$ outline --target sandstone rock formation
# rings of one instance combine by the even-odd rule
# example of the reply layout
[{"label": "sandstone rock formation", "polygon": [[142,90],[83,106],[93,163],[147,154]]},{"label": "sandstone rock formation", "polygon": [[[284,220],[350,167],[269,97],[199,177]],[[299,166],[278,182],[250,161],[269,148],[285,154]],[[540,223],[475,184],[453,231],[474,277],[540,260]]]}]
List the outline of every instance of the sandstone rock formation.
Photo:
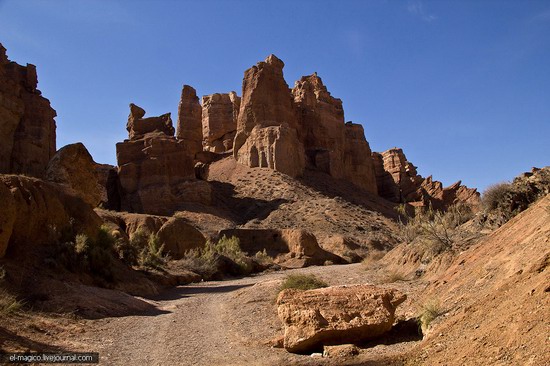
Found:
[{"label": "sandstone rock formation", "polygon": [[36,66],[29,64],[22,66],[8,60],[5,49],[0,43],[0,173],[6,173],[25,174],[38,177],[43,177],[50,158],[55,154],[56,148],[55,132],[56,128],[54,119],[56,112],[52,109],[48,100],[41,96],[41,92],[37,88],[37,81]]},{"label": "sandstone rock formation", "polygon": [[292,92],[296,106],[299,111],[300,121],[298,132],[303,142],[309,166],[325,172],[336,178],[344,178],[343,156],[344,148],[344,113],[341,100],[331,96],[320,77],[315,73],[309,76],[305,76],[296,82]]},{"label": "sandstone rock formation", "polygon": [[233,150],[233,141],[236,133],[238,116],[240,107],[240,99],[234,91],[227,94],[213,94],[202,97],[202,129],[204,150],[218,153]]},{"label": "sandstone rock formation", "polygon": [[202,108],[197,97],[195,89],[188,85],[184,85],[182,90],[180,102],[178,108],[178,116],[176,138],[182,142],[189,155],[194,157],[197,153],[203,150],[202,121]]},{"label": "sandstone rock formation", "polygon": [[243,93],[235,140],[234,155],[239,163],[252,167],[267,167],[297,178],[302,175],[305,167],[324,172],[338,179],[344,179],[372,193],[377,194],[376,180],[370,148],[361,125],[344,123],[344,113],[341,100],[331,96],[321,79],[316,73],[301,78],[290,92],[283,76],[283,62],[271,54],[266,60],[246,71],[243,83]]},{"label": "sandstone rock formation", "polygon": [[91,207],[79,198],[64,190],[62,186],[29,177],[10,175],[0,175],[0,198],[3,203],[3,210],[0,221],[0,257],[4,256],[7,249],[12,250],[49,244],[61,239],[64,232],[83,233],[94,239],[101,224],[101,220],[94,212]]},{"label": "sandstone rock formation", "polygon": [[321,265],[328,261],[335,263],[342,263],[342,258],[326,251],[320,247],[315,236],[307,231],[299,229],[248,229],[240,228],[223,230],[219,234],[220,237],[224,236],[229,237],[234,236],[238,238],[241,249],[249,255],[252,256],[259,252],[265,251],[270,257],[275,258],[276,262],[285,266],[295,268],[313,265]]},{"label": "sandstone rock formation", "polygon": [[298,132],[305,148],[308,166],[314,169],[325,172],[336,178],[344,179],[375,194],[377,193],[376,182],[370,147],[365,138],[363,129],[361,125],[349,123],[344,123],[344,112],[341,100],[331,96],[320,77],[315,73],[304,77],[296,82],[292,92],[298,113],[300,117]]},{"label": "sandstone rock formation", "polygon": [[187,149],[184,141],[174,138],[174,131],[169,113],[160,117],[143,118],[144,110],[134,105],[130,105],[131,111],[128,122],[129,140],[116,144],[121,192],[121,209],[125,211],[156,214],[171,214],[178,209],[186,202],[193,202],[210,203],[211,192],[208,183],[195,180],[194,161],[194,154]]},{"label": "sandstone rock formation", "polygon": [[393,324],[396,307],[406,299],[405,295],[396,290],[379,288],[371,285],[351,285],[347,286],[338,286],[305,291],[290,289],[285,290],[280,293],[277,300],[279,318],[283,322],[285,331],[284,340],[284,346],[288,351],[296,353],[304,353],[318,350],[327,345],[351,343],[359,343],[377,337],[390,330]]},{"label": "sandstone rock formation", "polygon": [[117,199],[112,196],[116,195],[116,171],[113,166],[97,164],[82,143],[74,143],[66,146],[60,149],[53,157],[48,165],[46,175],[47,180],[64,185],[73,190],[75,194],[93,207],[101,206],[108,207],[114,206],[116,209],[116,203],[110,206],[109,202]]},{"label": "sandstone rock formation", "polygon": [[418,174],[415,166],[407,160],[402,150],[398,148],[394,148],[381,153],[372,153],[375,168],[378,190],[378,194],[382,197],[396,203],[410,203],[417,206],[431,206],[436,209],[445,209],[451,205],[459,202],[466,203],[476,206],[479,205],[479,194],[476,189],[469,188],[462,185],[460,181],[455,183],[448,187],[444,188],[441,182],[433,180],[431,176],[424,178]]},{"label": "sandstone rock formation", "polygon": [[127,124],[127,128],[130,140],[136,140],[142,138],[147,134],[154,133],[164,134],[170,136],[174,136],[174,129],[173,127],[170,113],[165,114],[158,117],[152,117],[144,118],[145,112],[142,108],[132,103],[130,105],[130,113]]},{"label": "sandstone rock formation", "polygon": [[374,163],[371,157],[371,150],[369,144],[365,138],[363,126],[359,124],[348,122],[345,124],[344,157],[344,178],[359,187],[361,187],[372,193],[377,194],[377,184],[374,166]]},{"label": "sandstone rock formation", "polygon": [[264,62],[260,62],[245,72],[241,104],[238,120],[236,136],[234,142],[234,156],[239,163],[252,167],[267,167],[294,177],[301,176],[305,166],[305,161],[303,145],[298,139],[297,132],[297,118],[291,94],[283,76],[284,63],[274,55],[270,55]]}]

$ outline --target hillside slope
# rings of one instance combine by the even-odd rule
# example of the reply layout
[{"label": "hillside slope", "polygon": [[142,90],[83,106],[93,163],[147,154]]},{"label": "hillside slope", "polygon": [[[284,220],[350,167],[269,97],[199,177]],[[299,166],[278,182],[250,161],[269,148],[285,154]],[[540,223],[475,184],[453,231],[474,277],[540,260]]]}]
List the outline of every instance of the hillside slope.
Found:
[{"label": "hillside slope", "polygon": [[431,365],[550,365],[550,350],[548,337],[550,306],[550,194],[466,251],[460,254],[444,274],[429,286],[424,301],[438,301],[442,310],[448,312],[434,321],[426,339],[417,351],[414,358],[422,364]]}]

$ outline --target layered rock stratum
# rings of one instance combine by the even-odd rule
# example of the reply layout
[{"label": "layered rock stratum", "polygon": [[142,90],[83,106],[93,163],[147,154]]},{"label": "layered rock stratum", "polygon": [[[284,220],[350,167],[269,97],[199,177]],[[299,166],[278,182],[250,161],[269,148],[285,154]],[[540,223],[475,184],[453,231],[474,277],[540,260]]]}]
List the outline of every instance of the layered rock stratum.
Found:
[{"label": "layered rock stratum", "polygon": [[38,82],[36,66],[29,64],[22,66],[8,59],[5,48],[0,44],[0,164],[0,173],[24,174],[37,177],[44,177],[48,163],[55,153],[56,149],[56,125],[54,119],[56,112],[50,105],[49,100],[43,97],[37,87]]}]

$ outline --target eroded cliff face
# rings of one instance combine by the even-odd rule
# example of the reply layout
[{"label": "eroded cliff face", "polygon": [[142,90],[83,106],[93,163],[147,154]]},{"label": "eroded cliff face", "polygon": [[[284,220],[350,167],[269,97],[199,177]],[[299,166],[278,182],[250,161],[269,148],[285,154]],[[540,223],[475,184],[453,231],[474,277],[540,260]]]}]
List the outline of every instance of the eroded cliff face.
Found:
[{"label": "eroded cliff face", "polygon": [[301,176],[305,167],[305,160],[304,147],[297,135],[298,120],[291,93],[283,75],[284,63],[274,55],[270,55],[264,62],[260,62],[245,72],[241,104],[238,119],[236,136],[234,142],[234,157],[239,163],[252,167],[264,167],[273,169],[293,177]]},{"label": "eroded cliff face", "polygon": [[9,60],[6,54],[6,50],[0,43],[0,161],[0,173],[24,174],[39,177],[44,176],[48,162],[55,153],[56,149],[56,125],[54,119],[56,112],[51,108],[49,100],[41,96],[41,92],[37,88],[38,80],[35,66],[30,64],[23,66]]},{"label": "eroded cliff face", "polygon": [[231,92],[222,94],[218,93],[202,97],[202,130],[203,146],[204,150],[219,153],[226,152],[233,149],[233,143],[236,132],[241,99],[235,92]]},{"label": "eroded cliff face", "polygon": [[186,146],[186,141],[177,139],[174,135],[174,130],[169,113],[158,117],[143,118],[146,112],[131,103],[127,127],[129,134],[129,139],[116,144],[119,177],[121,188],[121,207],[122,211],[170,215],[187,202],[197,202],[209,204],[211,191],[208,183],[196,180],[194,166],[194,154],[193,149]]},{"label": "eroded cliff face", "polygon": [[451,205],[461,202],[470,204],[475,206],[479,204],[479,194],[475,188],[471,188],[461,185],[460,180],[448,187],[443,187],[442,183],[433,179],[432,176],[424,178],[418,174],[415,166],[408,161],[401,148],[393,148],[381,153],[373,153],[372,156],[375,167],[378,190],[378,194],[382,197],[390,201],[397,203],[409,203],[419,206],[431,206],[436,209],[445,209]]}]

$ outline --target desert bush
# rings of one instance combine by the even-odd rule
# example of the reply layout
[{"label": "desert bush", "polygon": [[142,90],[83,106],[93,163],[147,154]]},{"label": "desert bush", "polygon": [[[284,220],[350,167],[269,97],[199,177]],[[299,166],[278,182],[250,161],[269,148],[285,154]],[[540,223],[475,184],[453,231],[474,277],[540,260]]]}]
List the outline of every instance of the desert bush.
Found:
[{"label": "desert bush", "polygon": [[273,264],[273,258],[268,255],[266,249],[262,250],[264,251],[258,251],[254,256],[254,260],[258,262],[260,265],[267,266]]},{"label": "desert bush", "polygon": [[423,334],[429,329],[431,323],[437,318],[445,313],[439,302],[440,301],[433,300],[426,303],[421,307],[420,312],[417,318]]},{"label": "desert bush", "polygon": [[228,238],[224,235],[214,244],[209,241],[206,244],[203,255],[207,257],[213,257],[216,255],[221,255],[230,259],[237,264],[241,271],[241,274],[247,274],[251,272],[252,268],[252,262],[240,248],[240,242],[238,238],[234,236]]},{"label": "desert bush", "polygon": [[77,234],[72,241],[57,242],[54,255],[56,260],[61,263],[64,267],[74,272],[81,271],[88,271],[97,276],[109,281],[113,281],[113,274],[112,270],[113,264],[114,239],[110,234],[107,228],[102,226],[99,230],[95,240],[90,239],[86,234]]},{"label": "desert bush", "polygon": [[461,204],[451,205],[446,211],[435,210],[430,206],[427,208],[416,208],[414,216],[409,216],[402,206],[397,209],[400,215],[399,223],[400,233],[404,241],[408,243],[415,241],[419,242],[427,246],[429,250],[436,254],[451,249],[453,245],[460,235],[459,227],[473,217],[473,213],[469,205]]},{"label": "desert bush", "polygon": [[160,238],[155,234],[152,233],[148,236],[146,244],[139,253],[137,261],[140,266],[148,268],[161,270],[165,266],[169,259],[168,255],[164,253],[164,244],[160,242]]},{"label": "desert bush", "polygon": [[0,294],[0,315],[4,316],[18,311],[22,306],[23,304],[13,296],[6,291],[1,289]]},{"label": "desert bush", "polygon": [[385,280],[386,280],[387,283],[393,283],[401,281],[407,281],[409,280],[406,275],[400,272],[396,271],[391,271],[393,272],[388,273]]},{"label": "desert bush", "polygon": [[251,273],[253,269],[253,261],[241,249],[239,239],[234,236],[227,238],[225,235],[215,243],[208,240],[203,249],[196,248],[187,252],[182,260],[180,261],[183,267],[201,275],[204,278],[210,278],[219,271],[218,266],[221,258],[227,258],[237,266],[238,270],[234,274],[243,275]]},{"label": "desert bush", "polygon": [[482,205],[485,210],[493,210],[497,208],[504,202],[512,197],[514,190],[513,184],[506,182],[490,185],[483,193],[482,198]]},{"label": "desert bush", "polygon": [[281,291],[287,289],[310,290],[312,289],[328,287],[327,283],[317,278],[316,276],[312,275],[295,274],[293,275],[288,275],[284,280],[279,289]]}]

